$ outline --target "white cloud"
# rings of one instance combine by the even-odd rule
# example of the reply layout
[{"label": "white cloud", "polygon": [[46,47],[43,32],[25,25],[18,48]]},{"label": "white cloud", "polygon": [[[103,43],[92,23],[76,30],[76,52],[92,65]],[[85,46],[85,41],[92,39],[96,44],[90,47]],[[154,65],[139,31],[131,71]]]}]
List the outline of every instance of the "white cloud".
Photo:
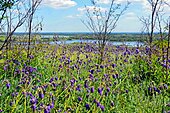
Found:
[{"label": "white cloud", "polygon": [[[144,11],[148,12],[148,11],[151,11],[151,6],[147,0],[128,0],[129,2],[131,2],[133,5],[134,3],[140,3],[142,6],[143,7]],[[164,9],[165,12],[170,12],[170,7],[164,3],[163,3],[162,7]],[[117,3],[125,3],[127,0],[115,0]],[[170,0],[162,0],[163,2],[166,2],[167,4],[170,4]],[[156,0],[153,0],[153,1],[156,1]],[[161,1],[161,0],[160,0]]]},{"label": "white cloud", "polygon": [[78,4],[74,1],[72,0],[43,0],[43,4],[49,6],[53,8],[59,9],[60,8],[69,8],[74,6]]},{"label": "white cloud", "polygon": [[67,18],[71,18],[72,19],[77,18],[81,18],[83,16],[80,14],[76,14],[78,15],[68,15]]},{"label": "white cloud", "polygon": [[91,6],[85,6],[87,7],[82,7],[78,8],[78,11],[83,12],[87,10],[92,11],[97,10],[101,10],[99,11],[104,12],[108,9],[106,8],[99,7]]},{"label": "white cloud", "polygon": [[108,4],[112,1],[108,0],[97,0],[96,2],[99,4]]}]

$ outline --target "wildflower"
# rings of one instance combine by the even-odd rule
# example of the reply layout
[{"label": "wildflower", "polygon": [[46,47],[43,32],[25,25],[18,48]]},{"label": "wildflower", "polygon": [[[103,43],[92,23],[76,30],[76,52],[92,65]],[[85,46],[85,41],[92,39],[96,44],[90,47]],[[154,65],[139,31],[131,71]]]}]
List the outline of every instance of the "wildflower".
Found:
[{"label": "wildflower", "polygon": [[53,101],[50,105],[50,108],[54,108],[54,103]]},{"label": "wildflower", "polygon": [[116,66],[116,64],[112,64],[112,67],[115,68]]},{"label": "wildflower", "polygon": [[94,86],[92,86],[91,89],[91,93],[95,92],[94,91]]},{"label": "wildflower", "polygon": [[11,85],[8,81],[6,85],[7,89],[9,89]]},{"label": "wildflower", "polygon": [[84,87],[87,88],[88,88],[88,82],[89,81],[85,80]]},{"label": "wildflower", "polygon": [[79,84],[76,89],[77,91],[81,91],[81,88]]},{"label": "wildflower", "polygon": [[37,103],[37,99],[35,97],[31,97],[30,102],[32,104],[36,104]]},{"label": "wildflower", "polygon": [[135,53],[138,54],[139,53],[139,49],[136,49]]},{"label": "wildflower", "polygon": [[41,92],[39,92],[39,98],[42,98],[40,99],[44,98],[44,94]]},{"label": "wildflower", "polygon": [[90,105],[88,104],[85,105],[86,109],[86,110],[90,110]]},{"label": "wildflower", "polygon": [[54,78],[52,77],[49,82],[52,83],[54,80]]},{"label": "wildflower", "polygon": [[96,104],[98,108],[101,104],[100,103],[100,102],[97,101]]},{"label": "wildflower", "polygon": [[164,88],[167,89],[168,89],[168,85],[166,84],[164,84]]},{"label": "wildflower", "polygon": [[104,88],[98,88],[98,92],[101,96],[102,95],[103,89]]},{"label": "wildflower", "polygon": [[82,98],[80,97],[78,97],[78,101],[82,101]]},{"label": "wildflower", "polygon": [[33,104],[31,107],[34,112],[36,109],[36,104]]},{"label": "wildflower", "polygon": [[110,88],[108,86],[106,90],[108,91],[106,92],[110,92]]},{"label": "wildflower", "polygon": [[126,88],[125,92],[128,93],[129,92]]},{"label": "wildflower", "polygon": [[90,73],[93,74],[94,74],[94,70],[90,70]]},{"label": "wildflower", "polygon": [[149,92],[152,92],[152,88],[150,86],[148,89]]},{"label": "wildflower", "polygon": [[102,105],[100,105],[101,110],[104,111],[105,109],[106,108]]}]

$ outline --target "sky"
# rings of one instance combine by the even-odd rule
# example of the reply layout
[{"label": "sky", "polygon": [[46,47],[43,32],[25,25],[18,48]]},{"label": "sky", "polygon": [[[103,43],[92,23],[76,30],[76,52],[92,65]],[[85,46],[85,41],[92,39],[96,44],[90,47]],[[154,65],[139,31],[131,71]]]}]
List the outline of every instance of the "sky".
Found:
[{"label": "sky", "polygon": [[[39,18],[43,18],[43,27],[42,32],[90,32],[82,22],[81,20],[86,20],[85,11],[85,5],[90,8],[92,5],[90,1],[91,0],[43,0],[42,3],[38,9],[36,13],[36,14]],[[125,13],[121,17],[118,22],[116,27],[113,32],[141,32],[142,26],[142,24],[139,19],[140,18],[150,13],[150,11],[148,5],[147,0],[129,0],[131,3]],[[108,9],[110,4],[111,0],[98,0],[98,5],[100,5],[102,9]],[[165,11],[167,15],[170,15],[170,7],[166,6],[164,7]],[[126,0],[115,0],[117,4],[118,3],[122,4],[123,7],[126,2]],[[170,3],[170,0],[165,0],[169,3]]]}]

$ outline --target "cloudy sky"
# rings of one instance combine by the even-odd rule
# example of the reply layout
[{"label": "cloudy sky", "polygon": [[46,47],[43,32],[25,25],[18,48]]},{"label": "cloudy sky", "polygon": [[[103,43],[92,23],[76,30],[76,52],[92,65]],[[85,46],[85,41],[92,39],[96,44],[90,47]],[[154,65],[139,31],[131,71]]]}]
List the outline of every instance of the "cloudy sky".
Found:
[{"label": "cloudy sky", "polygon": [[[90,2],[90,0],[43,0],[43,1],[37,12],[37,14],[39,17],[43,17],[43,32],[88,32],[88,30],[85,26],[81,21],[81,19],[85,19],[84,13],[85,9],[84,7],[85,5],[90,8],[92,6]],[[148,9],[148,5],[147,0],[129,0],[131,3],[128,9],[125,14],[121,17],[115,30],[113,31],[118,32],[140,32],[142,27],[141,23],[139,20],[140,17],[145,16],[146,16],[147,13],[150,13]],[[109,6],[110,0],[99,0],[98,4],[104,9],[107,9]],[[163,8],[167,11],[165,11],[169,16],[170,14],[170,7],[165,6],[167,7]],[[117,3],[121,3],[123,6],[126,2],[126,0],[116,0]],[[170,3],[170,0],[166,0],[166,1]]]}]

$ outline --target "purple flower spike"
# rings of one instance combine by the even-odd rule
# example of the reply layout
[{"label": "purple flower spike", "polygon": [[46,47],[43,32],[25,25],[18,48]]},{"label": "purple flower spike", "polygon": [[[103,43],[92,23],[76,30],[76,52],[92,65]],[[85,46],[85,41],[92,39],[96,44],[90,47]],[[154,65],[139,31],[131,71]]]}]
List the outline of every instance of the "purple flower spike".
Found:
[{"label": "purple flower spike", "polygon": [[9,89],[11,85],[10,85],[9,81],[6,85],[7,89]]},{"label": "purple flower spike", "polygon": [[103,112],[105,109],[105,108],[102,104],[100,107]]},{"label": "purple flower spike", "polygon": [[110,88],[108,86],[107,88],[107,92],[110,92]]},{"label": "purple flower spike", "polygon": [[33,104],[31,107],[34,112],[36,109],[36,104]]},{"label": "purple flower spike", "polygon": [[34,97],[33,96],[30,100],[31,105],[32,104],[36,104],[37,103],[37,99]]},{"label": "purple flower spike", "polygon": [[100,102],[96,102],[97,107],[101,106]]},{"label": "purple flower spike", "polygon": [[98,88],[98,92],[101,96],[102,95],[103,89],[104,88]]},{"label": "purple flower spike", "polygon": [[125,92],[128,93],[129,92],[126,88]]},{"label": "purple flower spike", "polygon": [[115,68],[116,66],[116,64],[112,64],[112,67]]},{"label": "purple flower spike", "polygon": [[82,101],[82,98],[80,97],[78,97],[78,101]]},{"label": "purple flower spike", "polygon": [[52,83],[54,80],[54,78],[51,78],[49,82]]},{"label": "purple flower spike", "polygon": [[51,110],[53,107],[54,109],[54,103],[53,101],[50,105]]},{"label": "purple flower spike", "polygon": [[136,49],[135,53],[138,54],[139,53],[139,49]]},{"label": "purple flower spike", "polygon": [[84,87],[87,88],[88,88],[88,81],[86,80],[84,84]]},{"label": "purple flower spike", "polygon": [[91,89],[91,93],[95,92],[94,91],[94,86],[92,86]]},{"label": "purple flower spike", "polygon": [[44,94],[41,92],[39,92],[39,98],[43,99],[44,98]]},{"label": "purple flower spike", "polygon": [[90,105],[88,104],[85,105],[86,109],[86,110],[90,110]]}]

